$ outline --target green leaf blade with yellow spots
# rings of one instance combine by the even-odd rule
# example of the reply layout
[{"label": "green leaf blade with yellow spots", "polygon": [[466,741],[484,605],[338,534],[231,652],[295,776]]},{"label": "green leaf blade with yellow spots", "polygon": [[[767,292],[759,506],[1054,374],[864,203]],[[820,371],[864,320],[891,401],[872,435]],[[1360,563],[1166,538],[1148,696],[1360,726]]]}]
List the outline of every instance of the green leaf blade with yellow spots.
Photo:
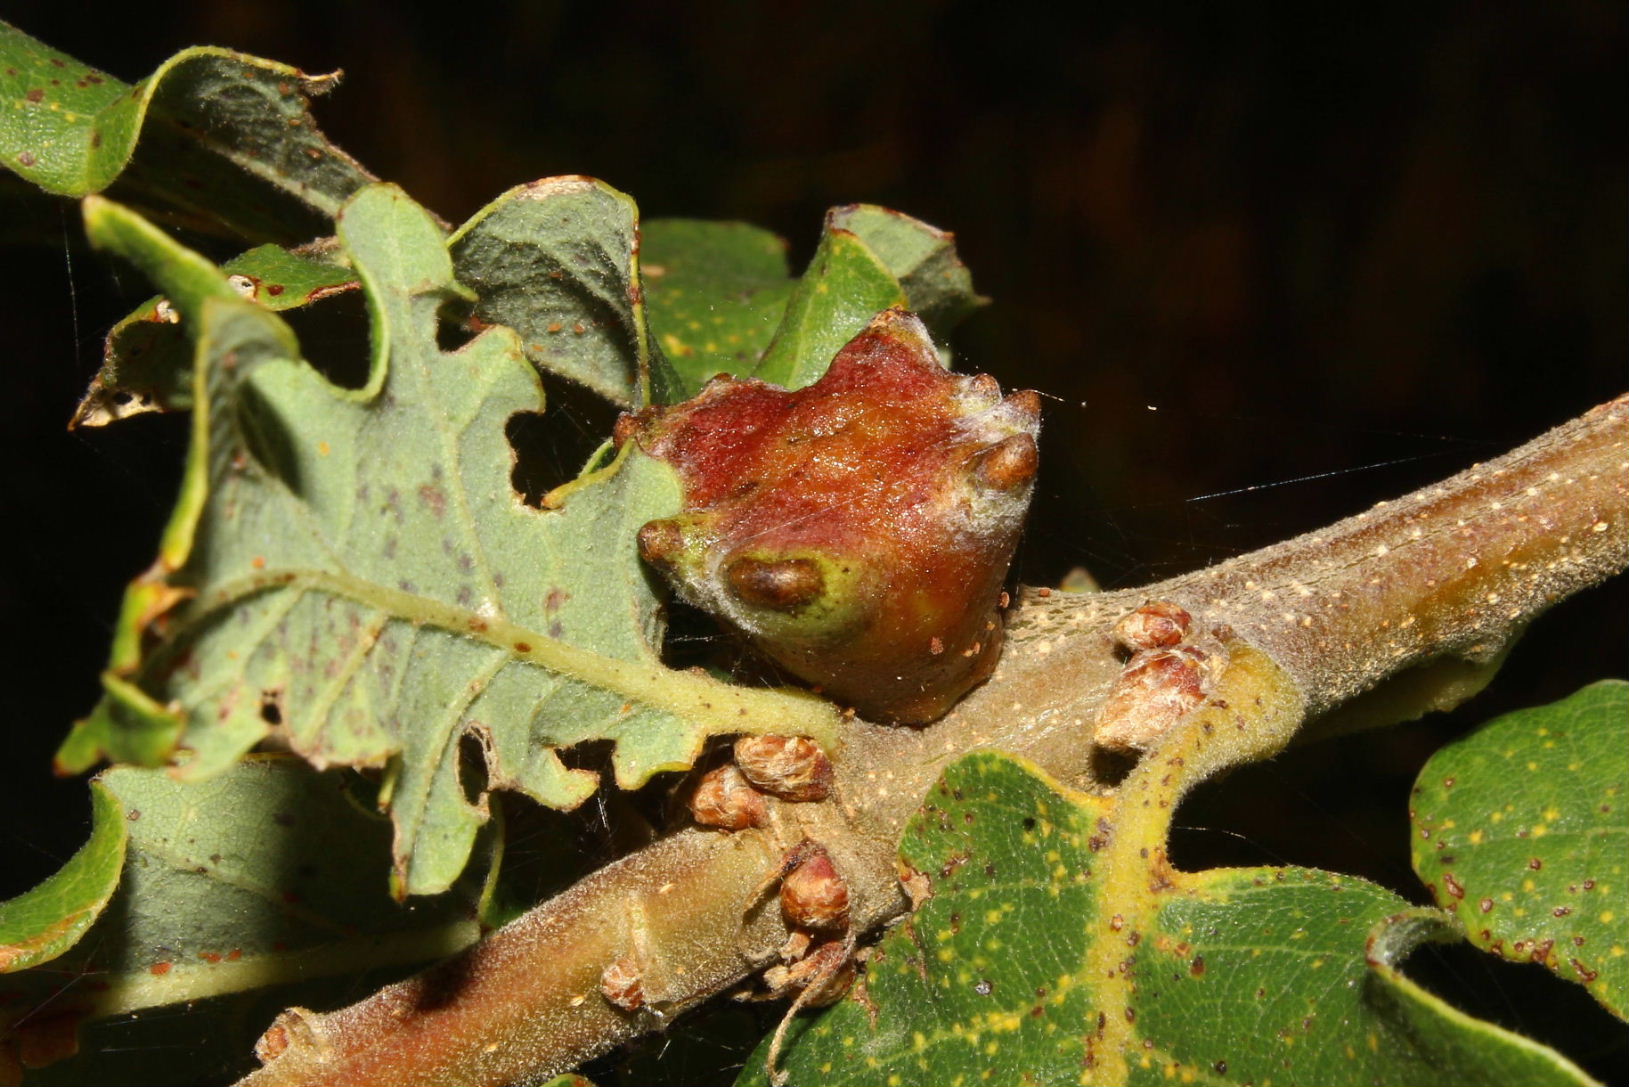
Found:
[{"label": "green leaf blade with yellow spots", "polygon": [[920,316],[934,337],[942,361],[949,357],[942,344],[958,322],[986,301],[973,291],[970,273],[957,255],[952,235],[899,212],[872,205],[845,205],[829,210],[816,251],[801,276],[790,276],[783,242],[767,231],[743,224],[660,219],[647,224],[640,253],[652,331],[674,379],[674,392],[657,400],[668,404],[694,395],[713,375],[751,376],[794,390],[821,378],[840,348],[861,332],[878,312],[898,305]]},{"label": "green leaf blade with yellow spots", "polygon": [[196,47],[174,54],[147,78],[131,86],[53,49],[0,21],[0,163],[47,192],[75,198],[117,186],[118,199],[206,233],[229,232],[260,242],[300,243],[318,233],[350,196],[374,178],[327,140],[309,115],[308,100],[337,84],[338,75],[310,76],[290,66],[215,47]]},{"label": "green leaf blade with yellow spots", "polygon": [[[952,764],[904,833],[900,858],[932,886],[928,899],[883,939],[847,1000],[792,1024],[779,1066],[793,1084],[911,1084],[1252,1083],[1588,1084],[1589,1078],[1553,1050],[1464,1015],[1410,983],[1396,967],[1412,947],[1452,926],[1435,910],[1425,925],[1399,929],[1378,946],[1376,934],[1412,908],[1405,899],[1363,880],[1305,868],[1256,868],[1180,873],[1112,841],[1117,807],[1147,800],[1136,788],[1112,798],[1071,793],[1024,762],[996,753],[976,753]],[[738,1085],[766,1084],[767,1043],[748,1060]],[[1140,888],[1129,897],[1105,901],[1104,886]]]},{"label": "green leaf blade with yellow spots", "polygon": [[1471,943],[1514,961],[1540,963],[1561,977],[1583,985],[1608,1011],[1629,1019],[1629,710],[1629,683],[1613,680],[1595,683],[1558,702],[1507,714],[1436,753],[1419,775],[1412,798],[1414,868],[1444,910],[1456,915]]}]

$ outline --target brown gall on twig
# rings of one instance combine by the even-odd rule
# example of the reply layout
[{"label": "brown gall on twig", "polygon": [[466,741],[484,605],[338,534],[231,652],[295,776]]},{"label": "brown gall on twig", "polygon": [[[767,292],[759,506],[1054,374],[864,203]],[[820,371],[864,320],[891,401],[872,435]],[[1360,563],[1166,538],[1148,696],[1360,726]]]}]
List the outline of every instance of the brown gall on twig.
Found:
[{"label": "brown gall on twig", "polygon": [[779,1087],[786,1082],[787,1073],[777,1070],[786,1032],[796,1015],[805,1008],[819,1008],[834,1004],[846,994],[853,983],[856,971],[854,960],[855,936],[851,931],[844,939],[823,942],[799,962],[787,967],[777,966],[766,972],[765,978],[779,993],[795,988],[801,989],[777,1026],[766,1059],[766,1072],[771,1083]]},{"label": "brown gall on twig", "polygon": [[825,799],[829,794],[833,777],[833,769],[829,758],[811,738],[798,736],[765,735],[743,737],[734,742],[733,760],[743,776],[755,786],[783,800],[794,802],[813,802]]},{"label": "brown gall on twig", "polygon": [[767,825],[769,811],[764,797],[733,763],[725,763],[705,773],[697,782],[689,798],[688,807],[694,821],[700,825],[735,831]]},{"label": "brown gall on twig", "polygon": [[607,965],[601,976],[600,990],[607,1002],[624,1011],[633,1012],[644,1006],[645,1002],[641,972],[636,962],[630,957],[624,956]]},{"label": "brown gall on twig", "polygon": [[807,839],[789,855],[796,860],[782,878],[779,899],[783,916],[789,926],[816,931],[840,931],[847,928],[849,921],[849,893],[846,883],[837,871],[824,847]]},{"label": "brown gall on twig", "polygon": [[1114,626],[1115,638],[1131,655],[1098,712],[1093,741],[1101,747],[1121,751],[1143,751],[1181,719],[1204,703],[1228,662],[1227,650],[1217,634],[1191,632],[1193,618],[1185,608],[1167,601],[1151,601],[1126,614]]},{"label": "brown gall on twig", "polygon": [[1154,601],[1136,608],[1116,623],[1114,631],[1117,642],[1134,652],[1146,649],[1166,648],[1180,643],[1188,632],[1192,619],[1187,610],[1173,603],[1162,601]]}]

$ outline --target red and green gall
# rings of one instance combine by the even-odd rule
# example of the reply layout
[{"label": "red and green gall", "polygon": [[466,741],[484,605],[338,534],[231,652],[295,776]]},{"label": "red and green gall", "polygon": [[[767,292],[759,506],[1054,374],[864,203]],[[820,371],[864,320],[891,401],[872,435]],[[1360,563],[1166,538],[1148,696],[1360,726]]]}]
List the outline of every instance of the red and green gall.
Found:
[{"label": "red and green gall", "polygon": [[630,441],[676,468],[684,488],[683,512],[647,523],[639,533],[640,554],[663,574],[681,597],[725,620],[767,659],[869,718],[905,724],[932,721],[991,673],[1001,645],[1001,589],[1030,499],[1037,462],[1039,396],[1027,390],[1004,397],[989,375],[961,376],[945,370],[922,323],[898,309],[882,312],[838,353],[824,377],[793,392],[754,379],[716,378],[687,403],[623,417],[617,428],[618,443]]}]

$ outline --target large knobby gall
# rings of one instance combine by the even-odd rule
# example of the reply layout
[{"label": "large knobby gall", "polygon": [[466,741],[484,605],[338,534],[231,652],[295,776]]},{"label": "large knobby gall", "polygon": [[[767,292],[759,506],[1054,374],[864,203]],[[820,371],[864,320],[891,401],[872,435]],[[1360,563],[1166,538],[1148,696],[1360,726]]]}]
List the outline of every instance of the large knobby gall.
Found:
[{"label": "large knobby gall", "polygon": [[761,655],[874,720],[921,724],[941,715],[993,669],[1003,635],[998,604],[1037,468],[1038,396],[1026,390],[1003,398],[994,378],[946,372],[920,320],[902,310],[887,310],[844,347],[819,382],[791,392],[755,379],[716,378],[689,402],[622,418],[616,433],[676,467],[684,487],[684,512],[643,526],[640,553],[665,575],[681,597],[730,623]]}]

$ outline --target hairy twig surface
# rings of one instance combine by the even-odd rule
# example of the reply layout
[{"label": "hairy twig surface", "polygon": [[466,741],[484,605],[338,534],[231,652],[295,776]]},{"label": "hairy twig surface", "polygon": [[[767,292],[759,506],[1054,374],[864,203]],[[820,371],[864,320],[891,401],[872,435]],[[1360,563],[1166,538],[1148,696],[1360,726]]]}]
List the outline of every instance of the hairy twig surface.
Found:
[{"label": "hairy twig surface", "polygon": [[[1112,628],[1128,611],[1149,600],[1173,601],[1189,611],[1195,624],[1286,678],[1275,701],[1249,717],[1261,726],[1210,746],[1206,771],[1272,753],[1288,739],[1283,720],[1325,712],[1403,671],[1446,658],[1491,662],[1533,617],[1555,602],[1629,566],[1629,397],[1620,397],[1488,464],[1311,534],[1143,590],[1087,595],[1029,590],[1010,620],[1007,650],[994,676],[942,720],[920,731],[855,722],[836,758],[833,799],[819,804],[774,804],[769,827],[734,833],[688,829],[607,867],[452,960],[332,1014],[290,1010],[268,1031],[259,1048],[265,1063],[244,1084],[500,1083],[543,1079],[667,1022],[674,1015],[745,980],[772,959],[787,935],[781,917],[753,895],[787,849],[806,836],[821,841],[850,887],[852,924],[863,932],[897,917],[909,907],[896,873],[896,844],[904,823],[949,761],[982,746],[1019,754],[1081,789],[1108,791],[1093,773],[1093,723],[1125,660]],[[618,960],[633,964],[643,1003],[631,1012],[611,1005],[600,993],[601,971]],[[1387,711],[1394,721],[1443,705],[1435,688]]]}]

